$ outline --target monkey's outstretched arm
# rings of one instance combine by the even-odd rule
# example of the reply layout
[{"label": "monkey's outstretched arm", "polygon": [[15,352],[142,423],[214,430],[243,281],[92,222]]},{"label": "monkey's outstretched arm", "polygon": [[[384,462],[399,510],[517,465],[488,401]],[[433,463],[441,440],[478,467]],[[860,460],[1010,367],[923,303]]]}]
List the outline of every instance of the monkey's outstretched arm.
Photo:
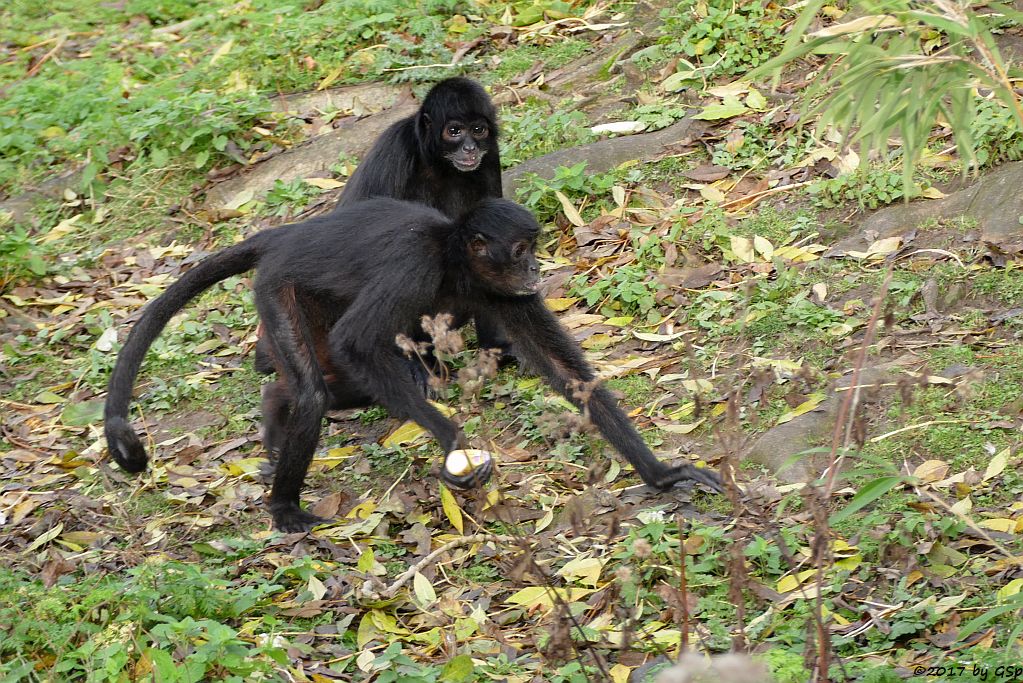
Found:
[{"label": "monkey's outstretched arm", "polygon": [[584,358],[581,349],[568,335],[554,316],[544,305],[539,296],[535,296],[511,299],[499,304],[500,316],[512,337],[517,350],[560,393],[579,408],[588,411],[590,419],[609,443],[631,463],[645,483],[660,489],[666,489],[681,481],[694,480],[720,492],[722,486],[720,478],[714,471],[687,463],[675,466],[667,465],[656,458],[609,391],[602,384],[590,389],[584,404],[573,389],[575,382],[588,383],[594,380],[595,374]]}]

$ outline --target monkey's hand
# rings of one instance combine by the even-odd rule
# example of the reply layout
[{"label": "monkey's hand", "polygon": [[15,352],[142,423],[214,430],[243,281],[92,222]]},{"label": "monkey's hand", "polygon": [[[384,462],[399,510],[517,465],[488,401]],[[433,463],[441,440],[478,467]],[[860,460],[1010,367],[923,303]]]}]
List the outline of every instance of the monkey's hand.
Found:
[{"label": "monkey's hand", "polygon": [[452,487],[460,489],[468,489],[480,487],[489,480],[493,472],[493,460],[491,454],[485,451],[474,449],[457,449],[449,453],[442,468],[441,476],[445,483]]}]

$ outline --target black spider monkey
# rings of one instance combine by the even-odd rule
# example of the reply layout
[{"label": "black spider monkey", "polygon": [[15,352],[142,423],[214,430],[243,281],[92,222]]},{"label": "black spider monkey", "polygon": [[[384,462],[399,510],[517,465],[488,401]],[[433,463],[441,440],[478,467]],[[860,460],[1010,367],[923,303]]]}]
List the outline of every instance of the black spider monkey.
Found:
[{"label": "black spider monkey", "polygon": [[[479,83],[463,77],[452,77],[439,82],[430,89],[416,113],[393,124],[381,135],[346,184],[336,210],[371,197],[388,197],[424,203],[435,208],[449,218],[458,219],[484,199],[502,197],[502,188],[496,110],[489,96]],[[486,310],[475,315],[477,335],[480,347],[500,348],[508,357],[510,350],[506,337]],[[256,347],[256,370],[267,374],[273,369],[265,344],[261,342]],[[422,385],[426,380],[421,364],[412,364],[411,368]],[[419,330],[415,338],[424,339]]]},{"label": "black spider monkey", "polygon": [[453,77],[439,82],[430,89],[416,113],[393,124],[379,138],[348,181],[340,197],[338,207],[346,206],[363,199],[378,196],[421,202],[437,209],[449,218],[457,219],[484,199],[502,197],[502,188],[496,110],[489,96],[479,83],[463,77]]},{"label": "black spider monkey", "polygon": [[[458,428],[427,401],[408,371],[394,339],[417,328],[423,315],[441,312],[470,315],[485,307],[510,333],[521,354],[560,392],[578,405],[585,399],[591,420],[648,484],[662,489],[684,480],[694,480],[720,490],[718,475],[687,463],[671,467],[656,459],[609,392],[599,385],[581,400],[573,390],[575,382],[591,382],[595,376],[579,349],[537,295],[538,267],[533,252],[539,227],[527,209],[504,199],[487,199],[456,221],[424,205],[388,199],[371,199],[304,222],[263,231],[200,262],[147,307],[120,352],[109,382],[105,413],[105,434],[111,456],[128,472],[144,470],[148,455],[127,419],[133,385],[147,350],[171,317],[199,293],[227,277],[256,268],[255,299],[278,377],[264,398],[266,450],[280,452],[268,504],[277,529],[287,532],[305,530],[322,520],[299,508],[299,492],[317,444],[325,410],[377,402],[397,417],[411,419],[427,428],[448,452],[463,444]],[[442,477],[454,485],[447,472],[442,467]]]}]

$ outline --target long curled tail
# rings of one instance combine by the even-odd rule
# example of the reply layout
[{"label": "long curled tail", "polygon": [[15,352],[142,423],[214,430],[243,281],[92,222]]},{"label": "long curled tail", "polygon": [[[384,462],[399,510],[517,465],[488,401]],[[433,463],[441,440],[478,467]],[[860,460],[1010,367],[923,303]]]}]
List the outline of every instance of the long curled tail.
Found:
[{"label": "long curled tail", "polygon": [[110,454],[125,471],[140,472],[146,468],[148,459],[144,446],[128,421],[128,411],[135,379],[148,349],[171,318],[193,298],[218,282],[251,269],[257,264],[273,231],[266,231],[255,235],[238,244],[215,253],[188,271],[162,294],[150,303],[132,329],[126,342],[119,354],[108,384],[108,394],[104,409],[104,431]]}]

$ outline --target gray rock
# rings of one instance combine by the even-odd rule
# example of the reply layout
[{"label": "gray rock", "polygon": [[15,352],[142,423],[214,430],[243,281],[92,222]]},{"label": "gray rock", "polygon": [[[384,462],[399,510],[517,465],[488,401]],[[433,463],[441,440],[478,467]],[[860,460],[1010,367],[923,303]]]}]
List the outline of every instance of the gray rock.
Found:
[{"label": "gray rock", "polygon": [[[834,390],[851,386],[852,374],[837,379],[828,396],[816,409],[770,429],[758,438],[743,455],[747,458],[768,468],[781,481],[790,483],[811,481],[819,477],[827,465],[829,453],[824,452],[806,452],[823,447],[830,447],[836,419],[846,392],[838,392]],[[866,394],[874,394],[882,384],[895,381],[901,366],[899,362],[895,362],[871,368],[863,368],[860,375],[861,403],[869,398]]]},{"label": "gray rock", "polygon": [[561,150],[521,163],[503,174],[504,192],[506,197],[513,199],[525,173],[535,173],[545,178],[553,177],[555,169],[561,166],[571,166],[585,160],[588,173],[600,173],[608,171],[626,161],[637,159],[644,160],[656,157],[669,145],[686,144],[702,133],[704,126],[702,122],[687,118],[681,120],[666,128],[654,132],[601,140],[577,147]]},{"label": "gray rock", "polygon": [[332,110],[354,111],[359,115],[378,112],[392,107],[407,93],[407,89],[387,84],[370,83],[323,90],[288,94],[273,98],[272,105],[274,110],[280,112],[297,112],[301,113]]},{"label": "gray rock", "polygon": [[938,200],[921,199],[884,208],[872,214],[858,226],[857,233],[837,243],[832,251],[842,253],[850,249],[861,249],[874,239],[896,236],[913,230],[929,219],[967,217],[976,220],[983,240],[997,243],[1023,236],[1023,225],[1018,221],[1023,213],[1023,194],[1018,190],[1023,184],[1023,162],[1010,162],[979,179],[973,184]]},{"label": "gray rock", "polygon": [[73,170],[45,180],[32,190],[21,193],[0,203],[0,211],[11,213],[16,222],[27,222],[36,203],[44,199],[62,199],[65,190],[70,188],[77,189],[81,182],[83,166]]},{"label": "gray rock", "polygon": [[215,186],[207,192],[206,207],[212,209],[234,206],[244,196],[258,196],[270,189],[277,180],[290,181],[298,178],[322,176],[339,158],[342,153],[358,157],[363,155],[382,132],[393,123],[414,113],[417,107],[413,104],[404,104],[343,126],[329,133],[312,138],[303,144],[244,170],[241,174]]}]

